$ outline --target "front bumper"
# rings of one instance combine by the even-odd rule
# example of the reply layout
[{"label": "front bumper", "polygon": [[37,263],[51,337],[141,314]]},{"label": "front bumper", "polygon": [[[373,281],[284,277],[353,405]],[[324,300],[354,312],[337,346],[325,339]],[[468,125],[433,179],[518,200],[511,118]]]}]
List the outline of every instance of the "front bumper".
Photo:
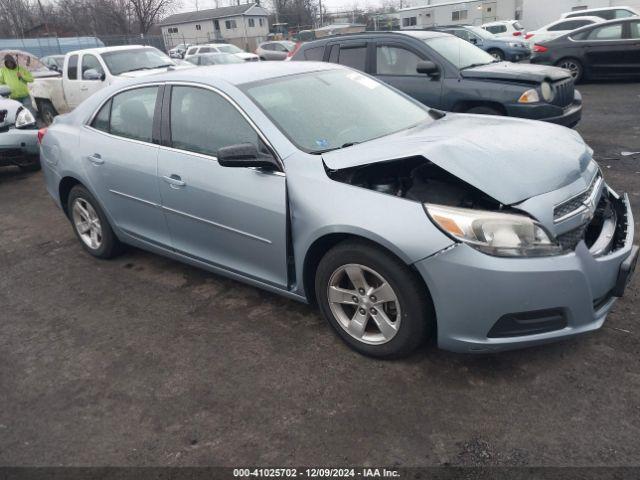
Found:
[{"label": "front bumper", "polygon": [[28,163],[35,157],[39,156],[39,149],[37,139],[37,129],[17,129],[12,127],[0,132],[0,166],[17,165]]},{"label": "front bumper", "polygon": [[[628,219],[622,247],[596,258],[582,240],[573,252],[560,256],[536,258],[503,258],[486,255],[463,243],[414,264],[429,288],[436,312],[439,345],[442,349],[458,352],[493,352],[543,344],[599,329],[603,324],[616,299],[626,285],[633,270],[637,248],[633,245],[634,225],[629,202],[626,196],[619,202],[623,202]],[[550,317],[550,312],[560,313],[565,323],[556,329],[540,333],[494,336],[489,334],[500,319],[514,315],[533,314],[534,318],[538,312]]]},{"label": "front bumper", "polygon": [[507,113],[510,116],[548,122],[557,124],[572,128],[580,122],[583,108],[582,97],[579,91],[575,89],[573,102],[565,107],[542,102],[535,104],[514,104],[506,105]]}]

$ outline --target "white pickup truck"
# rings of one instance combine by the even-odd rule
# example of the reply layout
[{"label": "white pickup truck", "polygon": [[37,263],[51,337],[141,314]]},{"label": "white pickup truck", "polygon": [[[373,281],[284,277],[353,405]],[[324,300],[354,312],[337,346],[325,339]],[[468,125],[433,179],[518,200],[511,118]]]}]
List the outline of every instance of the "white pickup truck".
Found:
[{"label": "white pickup truck", "polygon": [[61,76],[37,79],[29,85],[32,99],[39,112],[42,119],[48,126],[56,115],[69,112],[94,93],[121,80],[180,68],[192,68],[192,66],[179,65],[158,49],[152,47],[129,45],[128,46],[108,47],[82,50],[66,53]]}]

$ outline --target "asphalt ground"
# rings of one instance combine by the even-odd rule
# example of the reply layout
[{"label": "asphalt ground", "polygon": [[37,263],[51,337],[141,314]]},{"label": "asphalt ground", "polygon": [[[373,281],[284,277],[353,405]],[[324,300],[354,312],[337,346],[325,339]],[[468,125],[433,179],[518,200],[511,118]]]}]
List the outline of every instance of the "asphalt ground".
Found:
[{"label": "asphalt ground", "polygon": [[[348,465],[423,466],[430,465],[640,465],[640,281],[637,276],[600,331],[553,345],[488,356],[451,354],[428,346],[402,361],[376,361],[351,352],[333,333],[313,308],[134,248],[114,261],[98,261],[83,252],[67,221],[45,192],[41,173],[27,174],[9,168],[0,170],[0,465],[217,465],[221,466]],[[640,215],[640,154],[622,156],[622,152],[640,152],[640,83],[597,83],[580,86],[585,102],[584,119],[577,129],[594,149],[607,181],[617,190],[628,192],[636,213],[636,229]]]}]

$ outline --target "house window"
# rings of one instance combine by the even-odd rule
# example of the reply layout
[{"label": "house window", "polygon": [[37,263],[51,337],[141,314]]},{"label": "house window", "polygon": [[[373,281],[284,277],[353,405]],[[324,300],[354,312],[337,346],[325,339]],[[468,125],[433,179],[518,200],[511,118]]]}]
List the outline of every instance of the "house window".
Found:
[{"label": "house window", "polygon": [[219,20],[214,20],[214,30],[219,31],[220,29],[220,27]]},{"label": "house window", "polygon": [[168,33],[172,34],[177,33],[178,33],[178,28],[176,27],[172,27],[168,28]]},{"label": "house window", "polygon": [[236,28],[236,20],[226,20],[225,22],[225,26],[227,30],[234,29]]},{"label": "house window", "polygon": [[195,28],[197,31],[201,31],[201,26],[200,24],[196,24],[195,27]]},{"label": "house window", "polygon": [[452,21],[456,21],[465,20],[467,19],[467,10],[460,10],[456,11],[452,11]]},{"label": "house window", "polygon": [[259,25],[261,28],[264,24],[264,20],[263,18],[259,18]]},{"label": "house window", "polygon": [[417,17],[406,17],[408,18],[403,18],[403,27],[417,26]]},{"label": "house window", "polygon": [[248,21],[248,26],[251,27],[255,27],[255,19],[251,18],[249,18]]}]

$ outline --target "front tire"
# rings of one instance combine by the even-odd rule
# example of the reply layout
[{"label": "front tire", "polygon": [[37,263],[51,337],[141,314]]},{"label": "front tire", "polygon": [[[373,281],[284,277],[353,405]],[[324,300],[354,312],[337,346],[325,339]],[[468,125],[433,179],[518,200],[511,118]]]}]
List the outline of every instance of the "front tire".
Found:
[{"label": "front tire", "polygon": [[584,68],[581,62],[574,58],[563,58],[556,63],[556,66],[563,68],[569,71],[574,79],[575,83],[579,83],[580,81],[584,79]]},{"label": "front tire", "polygon": [[115,235],[100,205],[87,189],[80,185],[76,185],[71,190],[68,198],[67,209],[74,231],[84,249],[93,256],[102,259],[112,258],[122,252],[122,244]]},{"label": "front tire", "polygon": [[363,241],[347,241],[337,245],[322,258],[316,272],[316,296],[322,314],[340,337],[353,349],[364,355],[380,358],[396,358],[407,356],[425,341],[434,323],[434,316],[425,287],[412,270],[405,264],[381,249]]}]

